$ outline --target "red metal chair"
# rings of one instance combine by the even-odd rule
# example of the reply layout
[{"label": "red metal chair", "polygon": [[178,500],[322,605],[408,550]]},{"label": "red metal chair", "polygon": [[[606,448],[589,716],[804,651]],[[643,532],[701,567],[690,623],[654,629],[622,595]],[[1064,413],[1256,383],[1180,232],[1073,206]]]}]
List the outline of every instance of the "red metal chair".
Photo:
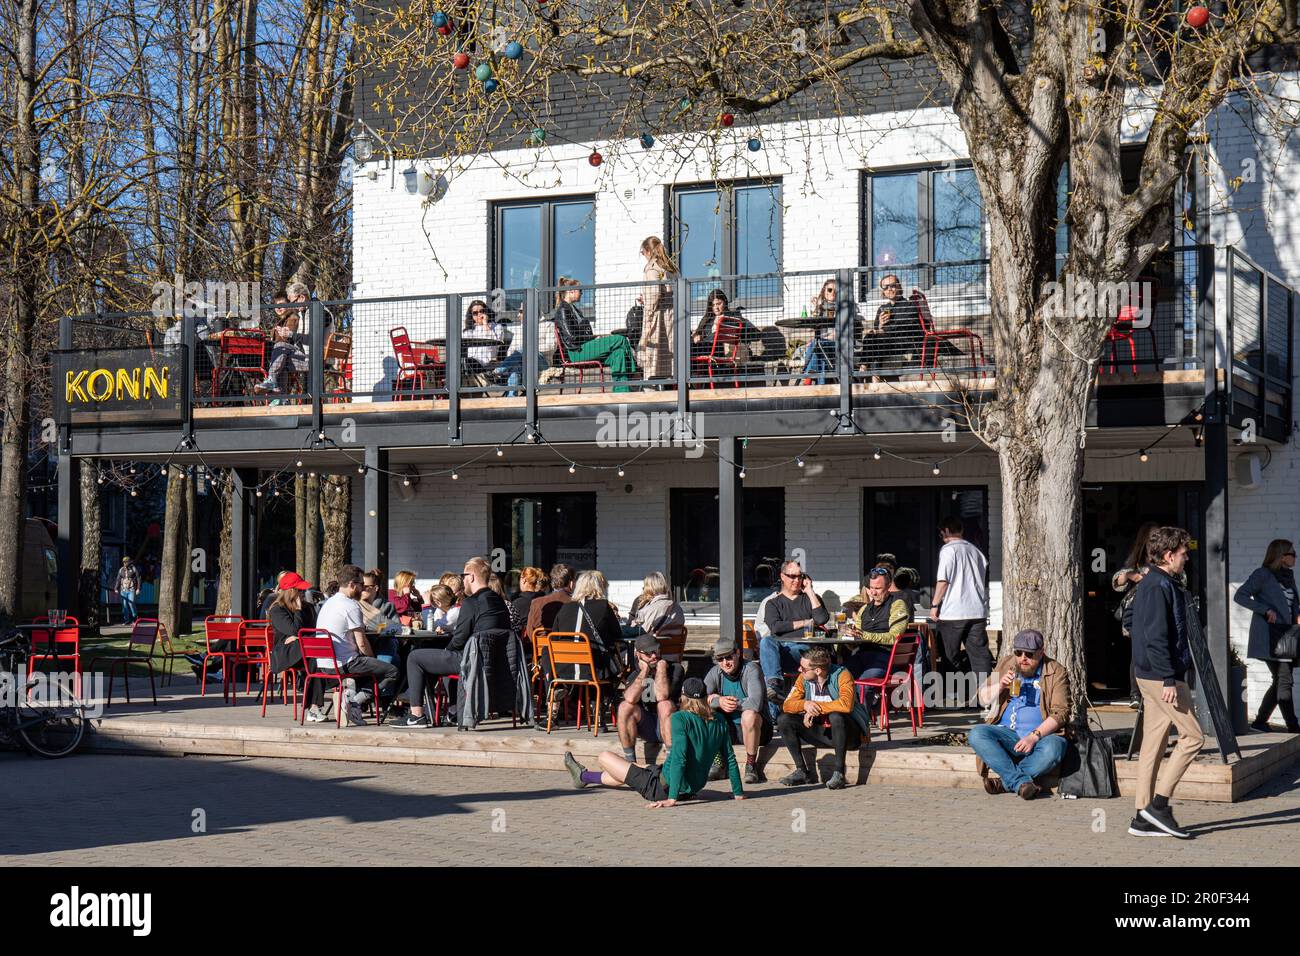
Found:
[{"label": "red metal chair", "polygon": [[[93,673],[99,660],[109,661],[107,697],[105,704],[105,709],[112,705],[113,675],[118,667],[122,667],[125,690],[126,702],[131,703],[129,688],[129,666],[134,663],[144,665],[148,670],[154,706],[158,706],[152,658],[162,624],[156,619],[141,619],[134,622],[128,645],[126,656],[122,657],[92,659],[90,669]],[[136,648],[148,645],[148,653],[137,652]]]},{"label": "red metal chair", "polygon": [[[68,616],[59,628],[42,630],[36,629],[31,632],[32,652],[28,660],[30,671],[35,671],[37,665],[43,661],[54,662],[56,669],[59,661],[73,661],[74,695],[81,698],[81,676],[82,672],[80,654],[79,623],[76,618]],[[33,624],[49,624],[49,617],[41,616],[33,619]],[[59,649],[71,647],[71,653]]]},{"label": "red metal chair", "polygon": [[[924,336],[922,345],[921,368],[939,369],[940,350],[944,343],[956,339],[966,339],[968,348],[967,356],[973,360],[978,354],[979,374],[983,375],[987,365],[981,336],[966,328],[957,328],[940,331],[937,327],[925,296],[918,289],[913,289],[911,295]],[[933,353],[929,366],[927,366],[927,356],[933,342]]]},{"label": "red metal chair", "polygon": [[393,390],[396,398],[403,390],[411,392],[413,398],[416,392],[422,392],[426,386],[426,377],[432,377],[436,386],[439,368],[446,370],[436,347],[417,347],[412,344],[406,327],[395,327],[390,330],[390,339],[399,367],[398,375],[393,383]]},{"label": "red metal chair", "polygon": [[692,364],[700,363],[707,368],[710,389],[715,389],[715,371],[719,366],[730,367],[734,387],[739,387],[738,366],[736,355],[744,329],[744,323],[736,316],[722,316],[715,322],[713,342],[709,354],[692,357]]},{"label": "red metal chair", "polygon": [[859,702],[865,705],[867,689],[873,689],[880,693],[881,699],[879,724],[886,730],[887,739],[892,739],[889,721],[890,691],[906,685],[909,689],[908,709],[914,736],[923,724],[923,708],[919,684],[914,673],[914,665],[919,650],[920,634],[909,629],[901,635],[893,646],[889,663],[884,677],[861,679],[854,682],[859,694]]},{"label": "red metal chair", "polygon": [[[270,674],[270,662],[269,655],[271,636],[270,622],[265,620],[244,620],[240,626],[237,651],[237,667],[245,667],[246,683],[246,694],[251,692],[252,671],[257,668],[263,691],[262,696],[264,705],[266,696],[266,687]],[[237,699],[237,685],[233,696]]]},{"label": "red metal chair", "polygon": [[[230,690],[234,684],[234,671],[239,655],[239,642],[243,617],[235,615],[212,615],[205,618],[205,645],[208,658],[217,658],[221,664],[223,679],[223,701],[228,699]],[[205,696],[208,660],[206,658],[199,674],[200,696]],[[222,648],[217,647],[218,643],[223,643]]]},{"label": "red metal chair", "polygon": [[[595,372],[602,393],[607,390],[606,386],[612,383],[612,376],[608,369],[598,360],[570,361],[557,327],[556,334],[556,349],[559,359],[559,366],[564,372],[564,382],[568,383],[568,370],[576,370],[578,374],[578,385],[580,390],[586,383],[586,376],[588,372]],[[558,391],[563,394],[563,387]]]},{"label": "red metal chair", "polygon": [[266,335],[258,330],[222,332],[218,339],[217,361],[213,369],[213,398],[221,396],[221,383],[232,376],[245,378],[244,386],[245,390],[266,378]]},{"label": "red metal chair", "polygon": [[[1157,300],[1159,284],[1155,278],[1150,276],[1141,276],[1138,280],[1138,302],[1126,304],[1120,308],[1112,327],[1108,332],[1105,341],[1110,350],[1109,373],[1116,374],[1117,342],[1127,342],[1130,354],[1131,373],[1137,374],[1136,348],[1134,338],[1134,323],[1145,314],[1153,318]],[[1152,354],[1153,366],[1158,359],[1153,323],[1149,323],[1144,330],[1150,335]]]},{"label": "red metal chair", "polygon": [[[339,692],[339,705],[335,709],[337,726],[341,726],[341,712],[346,703],[343,699],[343,682],[349,676],[343,672],[335,654],[333,636],[330,631],[322,629],[303,629],[298,632],[306,676],[303,682],[300,726],[305,722],[307,693],[313,680],[334,681]],[[377,722],[382,725],[382,714],[379,695],[378,678],[371,674],[374,705]],[[353,677],[362,681],[365,677]]]}]

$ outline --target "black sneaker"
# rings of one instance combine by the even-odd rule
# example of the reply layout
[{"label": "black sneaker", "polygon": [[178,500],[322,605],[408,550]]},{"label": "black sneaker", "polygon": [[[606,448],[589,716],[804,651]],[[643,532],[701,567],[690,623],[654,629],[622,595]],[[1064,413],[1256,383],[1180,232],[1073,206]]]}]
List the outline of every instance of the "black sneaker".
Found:
[{"label": "black sneaker", "polygon": [[847,782],[843,774],[839,771],[835,771],[825,783],[826,789],[836,790],[843,789],[847,786]]},{"label": "black sneaker", "polygon": [[398,720],[394,725],[404,727],[413,727],[428,728],[432,726],[427,715],[422,715],[418,716],[412,715],[408,715],[404,721]]},{"label": "black sneaker", "polygon": [[747,764],[744,771],[743,782],[747,785],[752,785],[765,782],[765,777],[755,764]]},{"label": "black sneaker", "polygon": [[1140,816],[1153,825],[1168,834],[1181,839],[1192,839],[1192,834],[1179,826],[1173,815],[1171,808],[1158,809],[1154,804],[1150,804],[1139,812]]},{"label": "black sneaker", "polygon": [[800,768],[779,780],[780,784],[784,786],[790,787],[802,785],[809,783],[809,777],[806,769]]},{"label": "black sneaker", "polygon": [[784,695],[782,691],[782,686],[780,682],[772,679],[768,679],[766,687],[766,695],[769,702],[780,704],[784,701]]},{"label": "black sneaker", "polygon": [[587,786],[586,782],[582,780],[582,775],[585,769],[573,756],[571,752],[566,751],[564,755],[564,761],[565,767],[570,773],[573,783],[574,789],[582,789]]},{"label": "black sneaker", "polygon": [[1151,824],[1139,814],[1133,818],[1128,828],[1128,834],[1143,837],[1168,837],[1171,835]]},{"label": "black sneaker", "polygon": [[708,774],[708,781],[720,781],[728,776],[727,771],[720,757],[715,757]]}]

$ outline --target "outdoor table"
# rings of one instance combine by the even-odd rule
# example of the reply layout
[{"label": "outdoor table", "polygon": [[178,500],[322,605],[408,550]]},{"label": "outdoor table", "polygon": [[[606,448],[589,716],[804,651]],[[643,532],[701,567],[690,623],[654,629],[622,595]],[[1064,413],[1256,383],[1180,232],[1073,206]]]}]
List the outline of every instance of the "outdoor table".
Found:
[{"label": "outdoor table", "polygon": [[367,631],[367,639],[377,639],[383,637],[395,637],[400,641],[408,642],[415,647],[424,647],[445,648],[450,642],[453,636],[451,632],[442,633],[426,630],[416,630],[408,634],[396,634],[384,635],[380,632]]},{"label": "outdoor table", "polygon": [[[496,338],[482,337],[462,337],[460,341],[462,349],[466,349],[474,347],[496,347],[505,344]],[[445,337],[426,340],[425,345],[443,348],[447,347],[447,341]]]},{"label": "outdoor table", "polygon": [[835,326],[835,317],[803,316],[776,320],[775,325],[781,328],[804,330],[822,330]]}]

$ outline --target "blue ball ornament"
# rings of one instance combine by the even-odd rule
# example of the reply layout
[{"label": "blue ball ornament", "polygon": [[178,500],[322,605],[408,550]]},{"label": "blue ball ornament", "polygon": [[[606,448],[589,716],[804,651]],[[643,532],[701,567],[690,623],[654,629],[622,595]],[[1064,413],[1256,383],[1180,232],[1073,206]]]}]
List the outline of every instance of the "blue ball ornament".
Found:
[{"label": "blue ball ornament", "polygon": [[747,147],[749,151],[754,152],[761,150],[762,144],[758,138],[750,138],[747,142]]},{"label": "blue ball ornament", "polygon": [[639,139],[641,144],[645,149],[649,149],[653,147],[655,143],[654,137],[648,133],[642,133]]},{"label": "blue ball ornament", "polygon": [[481,63],[476,67],[475,74],[476,78],[482,82],[486,82],[492,77],[493,73],[491,65],[487,63]]},{"label": "blue ball ornament", "polygon": [[521,58],[523,54],[523,46],[517,41],[510,41],[506,46],[504,50],[505,57],[512,60],[517,60]]},{"label": "blue ball ornament", "polygon": [[493,78],[488,78],[483,84],[484,92],[490,94],[494,92],[498,89],[499,84],[497,80]]},{"label": "blue ball ornament", "polygon": [[449,22],[449,18],[447,14],[443,12],[435,12],[432,17],[432,21],[435,28],[441,28],[447,26]]}]

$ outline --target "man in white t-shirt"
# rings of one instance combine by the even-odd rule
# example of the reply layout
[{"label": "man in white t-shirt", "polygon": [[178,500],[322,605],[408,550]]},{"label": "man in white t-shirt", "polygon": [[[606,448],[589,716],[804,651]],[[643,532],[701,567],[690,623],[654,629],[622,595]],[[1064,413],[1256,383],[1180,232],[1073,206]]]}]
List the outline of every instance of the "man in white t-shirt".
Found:
[{"label": "man in white t-shirt", "polygon": [[974,545],[963,538],[964,526],[960,518],[950,517],[941,524],[939,530],[944,542],[939,557],[935,588],[929,618],[937,623],[945,656],[953,666],[964,643],[971,671],[979,675],[981,680],[992,671],[993,663],[989,650],[986,626],[988,615],[987,578],[987,559]]},{"label": "man in white t-shirt", "polygon": [[[355,677],[378,677],[380,698],[390,697],[397,684],[400,672],[396,666],[375,657],[365,631],[364,612],[359,602],[363,589],[363,571],[355,564],[342,567],[339,576],[339,591],[325,602],[318,612],[315,628],[330,631],[336,656],[343,673]],[[376,702],[376,714],[380,705]]]}]

